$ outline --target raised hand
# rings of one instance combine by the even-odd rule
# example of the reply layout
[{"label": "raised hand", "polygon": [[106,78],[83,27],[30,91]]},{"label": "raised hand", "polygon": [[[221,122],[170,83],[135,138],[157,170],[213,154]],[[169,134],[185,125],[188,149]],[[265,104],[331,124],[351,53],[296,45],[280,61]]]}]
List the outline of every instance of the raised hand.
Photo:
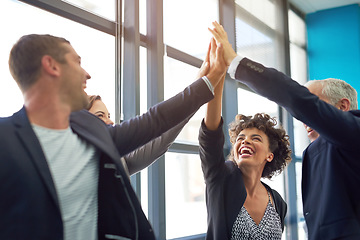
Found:
[{"label": "raised hand", "polygon": [[210,41],[206,57],[201,66],[197,75],[196,79],[198,79],[202,77],[207,75],[209,71],[210,63],[209,59],[210,57],[211,42]]},{"label": "raised hand", "polygon": [[227,69],[227,66],[224,60],[223,53],[223,47],[221,43],[217,44],[214,38],[212,38],[210,43],[210,47],[208,51],[209,59],[209,63],[210,67],[209,71],[206,75],[206,76],[209,80],[214,88],[216,87],[221,80]]},{"label": "raised hand", "polygon": [[229,66],[230,65],[232,61],[237,55],[236,53],[232,47],[233,46],[229,43],[227,34],[223,27],[218,23],[215,21],[216,22],[212,22],[214,29],[212,29],[208,28],[210,32],[211,32],[217,43],[218,44],[222,44],[224,49],[224,59],[225,61],[227,66]]}]

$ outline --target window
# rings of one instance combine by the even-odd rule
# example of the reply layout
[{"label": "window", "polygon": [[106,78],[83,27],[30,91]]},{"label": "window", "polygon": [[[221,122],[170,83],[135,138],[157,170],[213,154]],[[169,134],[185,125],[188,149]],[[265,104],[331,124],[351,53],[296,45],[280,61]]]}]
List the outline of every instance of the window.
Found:
[{"label": "window", "polygon": [[297,199],[297,205],[298,225],[298,233],[299,239],[307,239],[307,233],[305,221],[303,214],[302,198],[301,193],[301,184],[302,168],[302,164],[301,162],[297,162],[295,163],[296,177],[296,190],[298,194]]},{"label": "window", "polygon": [[200,59],[204,59],[211,36],[210,32],[206,29],[211,26],[211,22],[218,20],[218,10],[219,8],[217,0],[184,0],[178,1],[168,0],[164,0],[164,43],[172,47],[196,57]]},{"label": "window", "polygon": [[[276,9],[270,0],[262,0],[250,1],[238,0],[236,8],[236,47],[237,53],[243,56],[259,62],[266,66],[279,67],[277,60],[281,57],[277,51],[277,47],[276,36],[275,20]],[[267,6],[259,9],[258,5]]]},{"label": "window", "polygon": [[[305,21],[293,11],[289,9],[288,13],[289,17],[289,27],[290,49],[291,77],[298,82],[303,85],[308,80],[307,65],[306,40],[306,32]],[[302,207],[301,182],[302,171],[301,173],[302,164],[301,160],[303,151],[309,143],[305,129],[302,123],[294,118],[294,122],[295,160],[296,181],[297,205],[297,213],[298,233],[299,239],[305,239],[306,237],[305,220],[303,216]]]},{"label": "window", "polygon": [[86,93],[101,95],[108,108],[111,113],[115,113],[115,95],[114,86],[115,74],[114,70],[115,66],[115,60],[114,56],[115,48],[115,38],[112,36],[53,14],[17,1],[7,0],[0,1],[0,6],[3,12],[0,16],[0,22],[11,22],[11,24],[3,24],[3,31],[7,33],[0,47],[2,53],[0,68],[2,73],[4,74],[3,79],[0,83],[0,101],[8,103],[3,105],[1,112],[1,116],[8,116],[21,108],[23,103],[22,95],[15,82],[10,75],[8,68],[8,57],[13,44],[23,35],[32,33],[43,34],[49,34],[63,37],[70,41],[75,50],[82,58],[82,66],[92,77],[87,83]]},{"label": "window", "polygon": [[243,88],[238,88],[238,112],[239,114],[250,115],[254,115],[257,113],[264,113],[268,114],[272,117],[274,117],[278,120],[279,115],[278,112],[278,105],[275,103],[267,99],[247,90],[241,89]]},{"label": "window", "polygon": [[240,6],[247,12],[263,23],[267,25],[273,29],[276,30],[276,8],[272,0],[254,0],[250,1],[244,0],[235,0],[236,4]]},{"label": "window", "polygon": [[[176,143],[182,144],[183,148],[180,153],[177,147],[173,147],[171,151],[165,154],[165,188],[166,210],[166,238],[170,239],[206,233],[207,223],[207,218],[205,201],[204,197],[205,191],[205,186],[201,167],[200,159],[197,152],[193,152],[194,146],[198,145],[198,134],[201,122],[205,113],[205,106],[203,106],[191,119],[176,139]],[[193,63],[195,62],[201,64],[206,54],[211,35],[207,28],[211,26],[212,21],[218,21],[218,1],[214,0],[180,1],[164,0],[164,43],[172,49],[172,52],[167,52],[164,61],[164,99],[167,99],[175,95],[196,80],[199,65]],[[199,9],[204,9],[205,6],[207,11],[201,11],[201,16],[199,19]]]},{"label": "window", "polygon": [[[173,96],[195,81],[199,69],[190,65],[184,63],[168,57],[166,56],[164,66],[165,71],[164,78],[164,96],[165,100]],[[202,120],[205,115],[205,106],[202,106],[198,112],[191,118],[189,122],[184,128],[182,132],[178,135],[177,141],[186,142],[196,144],[198,143],[197,134]]]},{"label": "window", "polygon": [[205,200],[205,185],[201,168],[201,163],[198,154],[185,154],[169,152],[165,154],[165,169],[166,201],[166,238],[169,239],[199,234],[206,232],[207,226],[207,214]]},{"label": "window", "polygon": [[62,1],[71,3],[72,4],[91,12],[97,14],[110,20],[115,21],[115,15],[116,11],[115,10],[116,4],[116,0],[108,0],[104,1],[98,0],[62,0]]}]

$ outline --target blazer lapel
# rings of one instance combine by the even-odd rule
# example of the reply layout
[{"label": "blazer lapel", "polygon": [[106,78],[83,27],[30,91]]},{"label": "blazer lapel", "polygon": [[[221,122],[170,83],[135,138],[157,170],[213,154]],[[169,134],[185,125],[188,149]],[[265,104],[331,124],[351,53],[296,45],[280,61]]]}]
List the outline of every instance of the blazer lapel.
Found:
[{"label": "blazer lapel", "polygon": [[23,107],[21,110],[13,115],[14,122],[17,135],[22,143],[29,152],[29,157],[36,167],[36,168],[44,183],[44,184],[55,204],[59,207],[58,199],[55,187],[50,171],[48,164],[38,139],[33,130],[27,117],[25,108]]},{"label": "blazer lapel", "polygon": [[104,154],[106,154],[112,161],[117,166],[117,170],[124,176],[128,176],[120,159],[121,159],[119,152],[118,152],[113,140],[110,135],[108,127],[98,118],[87,111],[83,110],[84,111],[80,111],[72,113],[70,119],[70,123],[72,130],[82,138],[95,146],[99,150]]},{"label": "blazer lapel", "polygon": [[91,143],[111,158],[120,160],[120,156],[109,133],[108,127],[99,119],[95,116],[91,115],[86,110],[72,113],[70,119],[70,123],[72,130],[82,138]]}]

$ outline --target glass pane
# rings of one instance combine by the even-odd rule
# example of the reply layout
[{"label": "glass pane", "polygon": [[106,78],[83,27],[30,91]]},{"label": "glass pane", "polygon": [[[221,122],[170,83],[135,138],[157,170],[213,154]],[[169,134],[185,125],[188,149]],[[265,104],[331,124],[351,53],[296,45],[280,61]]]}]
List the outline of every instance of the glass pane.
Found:
[{"label": "glass pane", "polygon": [[263,178],[260,180],[267,184],[273,189],[277,191],[283,198],[284,200],[285,198],[285,189],[284,174],[284,170],[282,173],[276,176],[273,176],[272,179]]},{"label": "glass pane", "polygon": [[264,113],[268,114],[273,117],[276,117],[277,121],[278,119],[278,105],[275,103],[265,98],[247,90],[242,89],[238,88],[237,94],[238,100],[238,112],[239,114],[248,115],[252,115],[252,116],[257,113]]},{"label": "glass pane", "polygon": [[147,102],[147,49],[143,47],[140,47],[140,52],[139,50],[140,58],[140,65],[139,69],[140,75],[140,114],[146,113],[148,109]]},{"label": "glass pane", "polygon": [[99,15],[112,21],[115,21],[116,11],[116,0],[61,0],[63,1],[75,5],[95,14]]},{"label": "glass pane", "polygon": [[[291,43],[290,46],[290,57],[291,77],[301,84],[305,84],[307,80],[307,58],[305,50],[301,48],[296,45]],[[302,153],[309,143],[308,136],[307,138],[307,133],[301,122],[294,118],[294,138],[295,146],[294,144],[295,156],[302,158]]]},{"label": "glass pane", "polygon": [[[199,69],[190,65],[184,63],[171,58],[165,57],[164,66],[164,77],[165,81],[164,84],[164,98],[165,100],[173,96],[181,91],[186,87],[196,80],[196,77]],[[176,141],[189,142],[193,143],[198,144],[198,133],[200,126],[202,120],[205,115],[205,105],[203,105],[185,126],[181,133],[179,135]]]},{"label": "glass pane", "polygon": [[[22,95],[20,91],[9,73],[8,64],[8,57],[13,44],[23,35],[32,33],[43,34],[50,34],[63,37],[70,41],[75,50],[82,58],[82,67],[93,77],[88,81],[86,92],[89,94],[94,94],[101,95],[110,112],[114,115],[115,109],[115,94],[114,90],[115,68],[115,60],[114,56],[115,48],[115,37],[90,28],[42,10],[23,3],[7,0],[1,0],[0,7],[3,10],[0,16],[0,22],[11,22],[11,24],[2,24],[2,31],[7,33],[2,38],[2,43],[0,46],[0,73],[2,74],[0,82],[0,101],[8,103],[2,105],[0,115],[7,116],[20,109],[23,103]],[[93,46],[102,46],[97,48]],[[14,15],[15,11],[18,14]]]},{"label": "glass pane", "polygon": [[237,17],[235,20],[236,28],[236,49],[238,54],[240,55],[261,63],[266,66],[277,67],[276,58],[277,55],[275,51],[275,43],[272,36],[267,35],[251,26],[247,23],[241,19]]},{"label": "glass pane", "polygon": [[302,47],[306,45],[306,28],[305,21],[292,11],[291,10],[288,12],[289,18],[289,32],[290,42],[291,42]]},{"label": "glass pane", "polygon": [[145,212],[146,217],[148,217],[148,180],[148,168],[146,168],[141,171],[140,172],[140,181],[141,187],[140,185],[141,191],[141,204],[144,214]]},{"label": "glass pane", "polygon": [[303,85],[304,84],[308,81],[307,64],[307,56],[306,51],[302,48],[301,48],[296,45],[291,43],[290,46],[290,59],[291,75],[292,79],[296,80],[299,83]]},{"label": "glass pane", "polygon": [[198,234],[205,233],[207,228],[207,214],[205,202],[205,186],[202,172],[200,159],[198,155],[192,154],[182,154],[169,152],[165,154],[165,168],[166,214],[166,238],[169,239]]},{"label": "glass pane", "polygon": [[147,13],[146,9],[147,5],[147,0],[139,0],[139,30],[141,34],[146,35],[147,33]]},{"label": "glass pane", "polygon": [[302,168],[302,164],[301,162],[297,162],[295,163],[296,179],[296,185],[297,197],[298,223],[298,233],[299,239],[307,239],[307,233],[305,221],[303,214],[302,198],[301,191],[301,184]]},{"label": "glass pane", "polygon": [[163,13],[164,11],[164,42],[165,44],[178,49],[189,54],[204,60],[210,40],[211,35],[207,28],[212,27],[211,22],[219,20],[218,13],[219,11],[218,0],[183,0],[179,1],[169,0],[164,0]]},{"label": "glass pane", "polygon": [[246,0],[235,0],[236,4],[238,5],[254,16],[261,21],[273,29],[275,29],[276,25],[276,11],[275,6],[273,2],[268,0],[250,0],[252,1]]},{"label": "glass pane", "polygon": [[[147,112],[147,58],[147,49],[143,47],[140,47],[140,67],[139,65],[140,73],[140,114]],[[140,172],[141,196],[141,205],[146,216],[148,217],[148,168],[146,168],[141,171]]]},{"label": "glass pane", "polygon": [[303,158],[302,157],[303,152],[310,142],[307,136],[307,132],[305,128],[304,127],[303,123],[294,118],[293,117],[294,133],[294,146],[295,156],[299,158]]}]

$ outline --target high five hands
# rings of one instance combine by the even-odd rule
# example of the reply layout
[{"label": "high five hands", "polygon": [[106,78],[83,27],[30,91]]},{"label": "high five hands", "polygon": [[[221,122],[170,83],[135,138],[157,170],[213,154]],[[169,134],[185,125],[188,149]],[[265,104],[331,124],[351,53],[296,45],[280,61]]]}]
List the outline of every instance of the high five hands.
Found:
[{"label": "high five hands", "polygon": [[212,24],[214,27],[214,29],[212,29],[208,28],[208,29],[212,34],[215,39],[217,44],[223,46],[223,55],[226,65],[228,66],[230,65],[232,61],[237,55],[233,48],[232,49],[232,45],[229,43],[227,34],[223,27],[219,23],[215,21],[216,22],[212,22]]},{"label": "high five hands", "polygon": [[214,27],[213,29],[207,28],[212,33],[213,37],[211,39],[207,53],[206,57],[198,73],[197,79],[204,76],[206,76],[209,80],[215,89],[219,83],[223,83],[223,79],[225,74],[228,67],[232,61],[237,55],[228,40],[227,34],[223,27],[216,21],[212,23]]},{"label": "high five hands", "polygon": [[224,60],[223,53],[223,48],[221,44],[217,44],[214,38],[212,38],[209,45],[206,57],[198,73],[197,79],[198,78],[205,76],[208,78],[214,88],[221,82],[222,78],[226,72],[227,68],[227,66]]}]

